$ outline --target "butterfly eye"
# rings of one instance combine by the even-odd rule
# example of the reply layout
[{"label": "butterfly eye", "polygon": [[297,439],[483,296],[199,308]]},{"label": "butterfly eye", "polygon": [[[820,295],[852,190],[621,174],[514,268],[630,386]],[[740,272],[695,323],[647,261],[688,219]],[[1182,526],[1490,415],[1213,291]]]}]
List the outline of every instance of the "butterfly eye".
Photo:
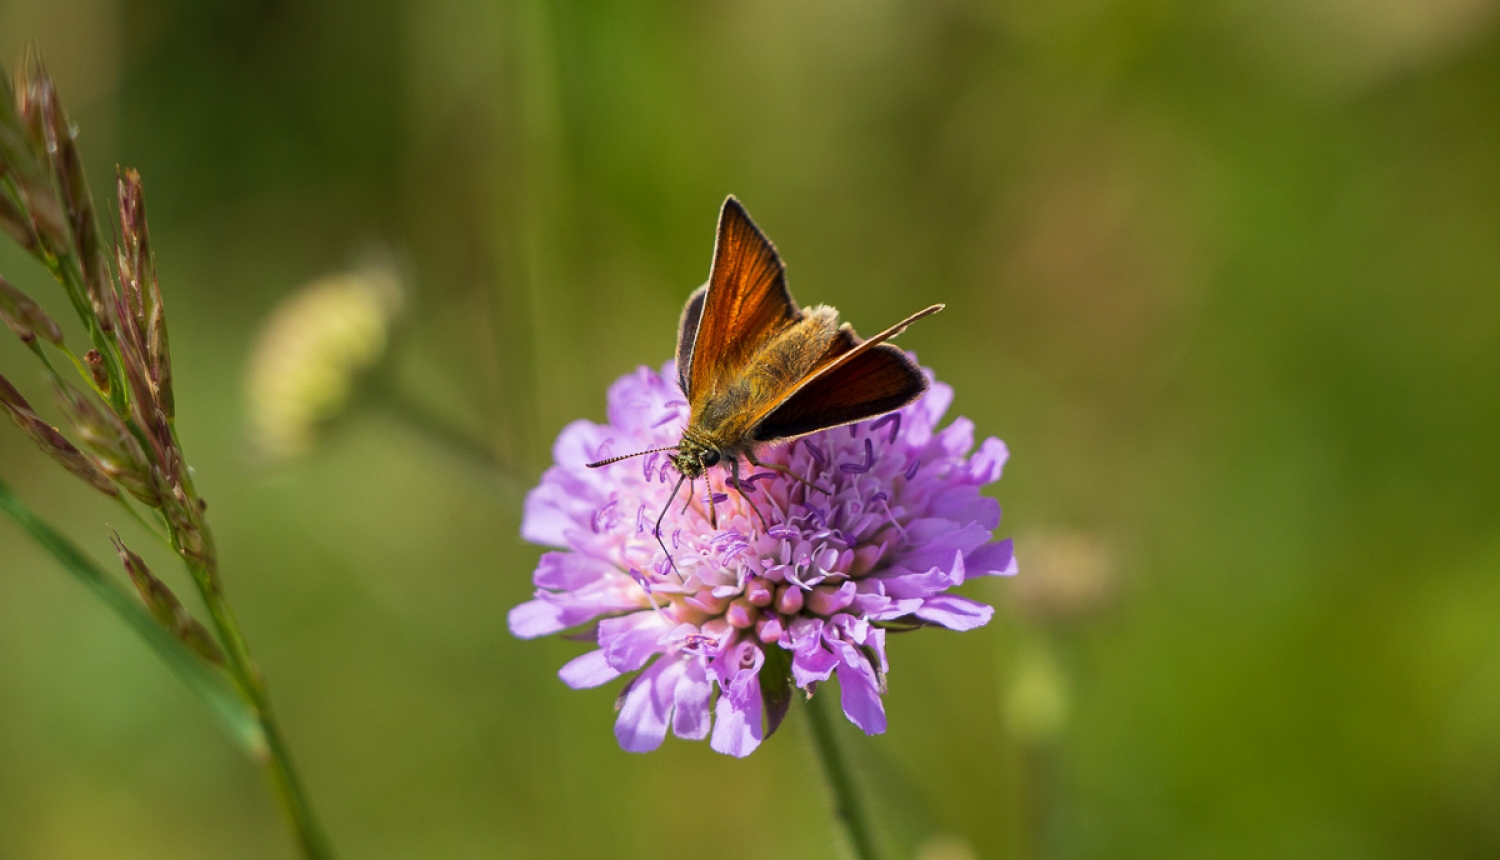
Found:
[{"label": "butterfly eye", "polygon": [[721,461],[721,456],[719,452],[715,450],[709,450],[703,455],[701,463],[706,467],[711,467],[716,465]]}]

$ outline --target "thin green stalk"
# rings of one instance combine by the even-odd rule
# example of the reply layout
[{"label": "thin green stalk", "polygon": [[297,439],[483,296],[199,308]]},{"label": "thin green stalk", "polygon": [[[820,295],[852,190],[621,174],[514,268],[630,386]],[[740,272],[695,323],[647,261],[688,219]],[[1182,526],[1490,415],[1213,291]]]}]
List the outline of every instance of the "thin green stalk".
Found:
[{"label": "thin green stalk", "polygon": [[168,547],[172,546],[170,539],[162,530],[157,522],[145,518],[131,503],[126,494],[123,493],[115,498],[122,509],[139,525],[149,534]]},{"label": "thin green stalk", "polygon": [[878,860],[879,856],[876,846],[872,824],[862,803],[847,760],[839,747],[825,701],[829,697],[826,692],[823,696],[813,696],[807,703],[809,736],[831,797],[835,821],[843,832],[853,856],[859,860]]},{"label": "thin green stalk", "polygon": [[[99,353],[104,365],[110,389],[107,396],[117,414],[124,414],[127,406],[124,374],[118,360],[118,346],[112,342],[113,335],[105,332],[93,313],[93,306],[83,279],[81,264],[75,254],[65,257],[53,257],[49,256],[48,267],[54,276],[64,287],[73,303],[77,314],[88,330],[92,344]],[[85,378],[92,379],[86,373]]]},{"label": "thin green stalk", "polygon": [[297,837],[303,856],[309,860],[327,860],[334,855],[313,814],[310,804],[293,767],[289,751],[273,713],[266,685],[250,654],[243,634],[231,608],[209,571],[198,567],[193,573],[226,654],[228,667],[242,693],[254,708],[266,740],[265,754],[261,760],[279,802]]},{"label": "thin green stalk", "polygon": [[[491,446],[484,444],[390,384],[383,384],[374,391],[373,401],[410,431],[457,462],[462,467],[478,467],[480,473],[490,476],[506,495],[519,498],[523,490],[522,484],[511,465],[498,455]],[[465,468],[466,474],[473,474]]]}]

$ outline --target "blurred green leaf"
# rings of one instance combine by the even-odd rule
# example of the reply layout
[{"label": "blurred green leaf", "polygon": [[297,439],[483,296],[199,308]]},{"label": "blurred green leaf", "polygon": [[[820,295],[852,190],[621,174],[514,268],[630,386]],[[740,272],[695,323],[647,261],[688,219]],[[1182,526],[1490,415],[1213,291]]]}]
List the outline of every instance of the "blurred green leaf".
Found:
[{"label": "blurred green leaf", "polygon": [[236,742],[253,757],[260,758],[266,753],[266,741],[254,711],[233,689],[227,679],[186,646],[152,616],[149,610],[71,542],[28,509],[4,482],[0,480],[0,508],[20,525],[34,540],[137,633],[202,702]]}]

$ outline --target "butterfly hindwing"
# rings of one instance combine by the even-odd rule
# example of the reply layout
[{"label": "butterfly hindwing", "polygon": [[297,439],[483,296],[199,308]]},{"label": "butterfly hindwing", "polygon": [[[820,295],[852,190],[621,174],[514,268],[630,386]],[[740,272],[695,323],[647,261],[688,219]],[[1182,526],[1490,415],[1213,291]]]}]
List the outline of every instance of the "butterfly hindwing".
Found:
[{"label": "butterfly hindwing", "polygon": [[689,376],[693,349],[708,287],[705,284],[694,291],[685,304],[680,321],[676,353],[676,363],[680,386],[686,397],[690,395]]},{"label": "butterfly hindwing", "polygon": [[[791,438],[876,416],[904,406],[927,390],[927,380],[918,367],[900,349],[885,343],[916,320],[940,311],[943,305],[934,305],[913,315],[866,341],[860,341],[847,326],[842,327],[827,353],[838,353],[811,372],[783,398],[771,406],[754,423],[753,437],[760,442]],[[853,348],[843,349],[852,340]]]},{"label": "butterfly hindwing", "polygon": [[918,367],[899,349],[888,344],[878,344],[804,385],[775,408],[755,426],[754,436],[757,442],[794,438],[828,428],[863,420],[903,407],[921,395],[928,387],[927,380]]}]

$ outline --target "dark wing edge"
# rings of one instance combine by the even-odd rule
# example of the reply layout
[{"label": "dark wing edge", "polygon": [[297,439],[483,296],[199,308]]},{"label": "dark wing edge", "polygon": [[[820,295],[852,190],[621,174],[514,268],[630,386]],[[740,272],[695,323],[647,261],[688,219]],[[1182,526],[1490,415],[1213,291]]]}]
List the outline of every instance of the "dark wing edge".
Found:
[{"label": "dark wing edge", "polygon": [[685,397],[691,399],[690,375],[694,345],[708,287],[706,283],[695,290],[689,297],[684,306],[679,325],[676,353],[676,364],[680,387]]},{"label": "dark wing edge", "polygon": [[918,367],[896,346],[880,344],[801,387],[755,426],[754,434],[757,443],[794,438],[822,430],[868,419],[906,406],[924,393],[928,387],[928,380]]},{"label": "dark wing edge", "polygon": [[927,391],[928,382],[921,370],[898,348],[885,343],[917,320],[941,311],[945,305],[937,304],[924,309],[865,341],[859,343],[847,326],[839,331],[855,339],[855,345],[812,374],[786,397],[769,408],[754,424],[756,442],[791,438],[873,417],[905,406]]},{"label": "dark wing edge", "polygon": [[695,397],[707,391],[723,369],[738,367],[770,336],[801,315],[785,283],[784,266],[772,243],[760,231],[738,200],[731,195],[726,199],[721,210],[707,294],[699,316],[689,362],[686,391]]}]

